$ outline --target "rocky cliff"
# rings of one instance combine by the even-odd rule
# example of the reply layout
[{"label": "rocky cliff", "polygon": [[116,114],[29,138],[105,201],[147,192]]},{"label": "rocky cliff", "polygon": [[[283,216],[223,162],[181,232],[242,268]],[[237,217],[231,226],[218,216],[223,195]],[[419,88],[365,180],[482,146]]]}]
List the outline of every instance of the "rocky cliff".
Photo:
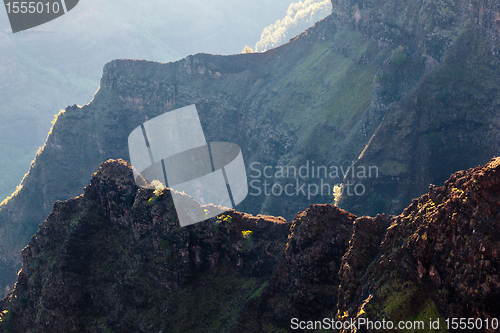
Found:
[{"label": "rocky cliff", "polygon": [[[199,54],[174,63],[163,64],[145,61],[117,60],[105,65],[100,88],[91,103],[82,107],[76,106],[69,107],[58,116],[45,145],[38,154],[19,191],[0,206],[0,282],[4,289],[12,283],[20,266],[19,252],[49,213],[54,200],[66,200],[79,194],[81,189],[89,183],[89,175],[97,169],[101,163],[111,158],[129,159],[127,139],[132,130],[147,120],[171,110],[196,103],[207,141],[233,142],[241,147],[248,173],[252,172],[250,166],[254,161],[259,172],[266,166],[293,165],[299,167],[314,162],[318,165],[341,165],[346,169],[362,150],[372,126],[362,126],[364,115],[368,114],[372,92],[372,79],[376,72],[375,64],[379,50],[374,43],[357,32],[348,30],[338,34],[336,26],[331,18],[323,21],[291,43],[262,54],[245,54],[230,56]],[[246,201],[237,209],[254,214],[261,213],[279,215],[291,220],[296,212],[315,202],[332,202],[331,189],[324,192],[324,196],[309,197],[301,193],[293,196],[265,196],[263,185],[259,185],[260,194],[254,188]],[[291,178],[268,179],[261,175],[258,182],[270,181],[282,184],[296,181]],[[341,182],[338,175],[331,183]]]},{"label": "rocky cliff", "polygon": [[[18,332],[150,332],[154,331],[175,332],[196,331],[205,323],[207,331],[220,332],[234,320],[235,312],[248,298],[257,293],[273,272],[276,261],[281,257],[289,227],[285,220],[271,217],[252,216],[232,211],[207,222],[181,228],[168,190],[157,192],[136,187],[130,164],[121,160],[105,162],[94,175],[83,195],[65,202],[56,202],[52,212],[22,253],[23,267],[15,290],[3,301],[16,300],[14,307],[3,315],[4,330]],[[251,230],[249,237],[241,232]],[[25,317],[23,322],[18,321],[19,316]]]},{"label": "rocky cliff", "polygon": [[364,1],[359,3],[339,1],[335,15],[345,25],[358,30],[392,49],[390,58],[378,69],[375,86],[381,96],[399,96],[390,103],[384,103],[384,119],[354,165],[353,169],[375,165],[379,166],[379,177],[360,179],[348,173],[343,183],[361,183],[372,191],[365,197],[345,196],[342,206],[355,213],[377,212],[398,213],[431,184],[441,185],[453,172],[483,164],[493,157],[499,155],[499,82],[500,58],[498,53],[500,36],[500,8],[498,3],[489,1],[452,1],[380,2]]},{"label": "rocky cliff", "polygon": [[[481,167],[456,173],[441,187],[431,187],[428,193],[417,199],[398,216],[357,217],[331,205],[314,205],[296,215],[292,223],[269,216],[255,216],[229,211],[221,216],[184,228],[179,226],[168,189],[157,191],[137,188],[129,164],[121,160],[105,162],[93,176],[83,195],[67,201],[55,203],[52,212],[22,252],[23,264],[14,289],[0,303],[1,316],[0,327],[8,332],[289,332],[292,318],[311,321],[327,318],[344,321],[366,319],[392,321],[423,320],[429,332],[428,319],[440,320],[441,331],[446,331],[444,318],[471,318],[491,321],[500,317],[500,285],[498,277],[500,266],[500,226],[498,222],[500,207],[500,157]],[[304,332],[319,331],[303,328]]]},{"label": "rocky cliff", "polygon": [[[49,213],[53,202],[76,196],[89,181],[89,175],[109,158],[128,160],[127,138],[131,131],[145,121],[170,110],[196,103],[207,140],[234,142],[242,148],[249,179],[258,181],[248,197],[237,209],[252,214],[271,214],[292,220],[296,212],[312,204],[333,202],[332,185],[343,182],[344,192],[339,205],[358,215],[384,213],[398,214],[432,184],[442,184],[452,172],[483,164],[499,153],[498,88],[498,11],[495,3],[484,1],[387,1],[334,1],[331,15],[285,45],[264,53],[229,56],[198,54],[173,63],[163,64],[145,61],[115,60],[105,66],[99,90],[89,105],[68,107],[58,118],[18,192],[0,206],[0,284],[7,293],[20,267],[19,252]],[[297,168],[313,165],[334,168],[339,172],[301,178],[272,174],[268,179],[262,172],[264,167],[293,166]],[[297,191],[292,195],[265,195],[264,181],[284,187],[288,184],[320,185],[323,180],[329,185],[322,195]],[[378,170],[369,176],[359,170]],[[352,188],[357,185],[359,190],[353,194]]]},{"label": "rocky cliff", "polygon": [[[339,311],[355,318],[419,318],[426,321],[428,317],[455,318],[479,318],[491,320],[500,316],[499,292],[500,282],[498,275],[500,271],[499,223],[500,159],[496,158],[484,166],[456,173],[441,187],[431,186],[428,193],[415,200],[398,216],[389,218],[386,223],[388,227],[382,232],[365,232],[354,233],[348,253],[342,258]],[[367,248],[373,256],[372,242],[366,242],[366,237],[378,239],[378,251],[373,260],[367,260],[357,245]]]}]

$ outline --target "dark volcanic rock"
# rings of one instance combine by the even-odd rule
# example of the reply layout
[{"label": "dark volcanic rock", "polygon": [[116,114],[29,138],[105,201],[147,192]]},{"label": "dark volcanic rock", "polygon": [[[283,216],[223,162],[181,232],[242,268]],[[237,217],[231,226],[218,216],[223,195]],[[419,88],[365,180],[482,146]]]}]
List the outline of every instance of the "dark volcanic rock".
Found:
[{"label": "dark volcanic rock", "polygon": [[[8,315],[14,319],[2,323],[16,332],[102,332],[109,328],[117,332],[161,331],[176,323],[168,320],[171,315],[181,316],[175,308],[178,304],[171,301],[176,290],[182,290],[208,272],[228,284],[219,286],[233,291],[241,286],[242,297],[255,291],[261,283],[269,278],[282,251],[289,226],[285,221],[271,217],[257,217],[230,211],[221,217],[183,228],[179,226],[168,188],[158,195],[149,189],[139,189],[135,184],[130,166],[126,161],[119,160],[105,162],[94,175],[83,196],[67,201],[55,203],[53,211],[22,253],[23,265],[15,290],[3,301],[11,305]],[[241,233],[246,230],[252,230],[251,238],[245,239]],[[221,326],[225,321],[213,314]],[[240,285],[244,278],[247,285]],[[210,285],[217,290],[217,285]]]},{"label": "dark volcanic rock", "polygon": [[[398,214],[432,183],[441,185],[453,172],[483,164],[500,153],[500,123],[498,105],[500,94],[499,22],[500,10],[498,2],[479,0],[408,1],[336,0],[332,2],[332,14],[286,44],[268,52],[226,56],[199,54],[166,64],[135,60],[115,60],[105,65],[99,91],[88,105],[68,107],[61,113],[18,192],[0,206],[0,289],[7,293],[22,263],[19,253],[49,213],[54,202],[76,196],[89,181],[89,175],[108,159],[128,159],[127,138],[131,131],[144,122],[168,111],[196,103],[207,141],[234,142],[241,147],[249,178],[261,182],[237,209],[254,214],[281,215],[290,221],[297,212],[311,205],[333,202],[332,186],[342,182],[344,170],[353,164],[353,169],[377,167],[376,176],[365,178],[349,172],[343,181],[363,185],[365,190],[361,196],[344,194],[339,206],[357,215]],[[336,177],[300,179],[305,183],[317,185],[324,181],[331,187],[322,194],[310,197],[299,192],[292,196],[265,195],[264,181],[282,186],[296,182],[295,177],[264,177],[250,167],[254,162],[261,167],[293,166],[298,168],[313,163],[317,166],[344,168]]]},{"label": "dark volcanic rock", "polygon": [[[357,277],[359,283],[347,283],[341,287],[343,297],[339,296],[339,311],[355,318],[360,316],[380,319],[402,320],[406,318],[420,318],[427,321],[426,317],[488,319],[500,317],[500,246],[500,157],[484,166],[454,174],[442,187],[430,186],[429,193],[417,199],[399,216],[390,218],[388,227],[378,249],[373,249],[370,255],[377,253],[376,259],[357,267],[357,272],[365,272]],[[352,281],[351,267],[357,262],[345,255],[340,273],[342,280]]]},{"label": "dark volcanic rock", "polygon": [[[101,163],[111,158],[128,159],[127,137],[134,128],[164,112],[196,103],[207,141],[231,141],[241,146],[248,172],[255,161],[262,166],[303,166],[310,162],[328,167],[379,168],[376,177],[365,178],[349,171],[343,182],[362,183],[366,191],[363,196],[344,195],[339,205],[355,214],[399,213],[432,184],[441,184],[455,171],[481,165],[500,153],[500,101],[499,6],[496,1],[406,1],[334,0],[332,15],[280,48],[263,53],[226,56],[200,54],[169,64],[119,59],[105,65],[100,88],[92,102],[82,107],[74,105],[61,113],[17,194],[0,205],[0,287],[7,293],[17,275],[18,285],[4,302],[3,326],[42,331],[51,324],[54,330],[140,330],[195,331],[200,322],[211,322],[210,330],[287,330],[289,314],[309,313],[306,307],[318,310],[313,316],[389,318],[393,319],[436,316],[496,316],[498,312],[498,193],[495,161],[476,170],[459,172],[443,187],[434,187],[397,217],[359,218],[330,206],[314,206],[294,221],[286,252],[282,252],[288,227],[274,218],[252,216],[231,211],[226,218],[179,229],[168,190],[158,195],[135,186],[125,162],[104,164],[83,196],[57,204],[24,251],[22,273],[19,253],[58,200],[66,200],[79,194]],[[239,208],[247,212],[281,215],[289,218],[312,203],[331,203],[333,196],[267,196],[262,193],[246,200]],[[281,186],[297,179],[273,177]],[[202,313],[191,326],[189,312]],[[254,231],[248,240],[240,232],[246,230]],[[243,290],[238,298],[232,296],[237,289]],[[333,176],[329,185],[341,182]],[[231,282],[224,285],[223,275]]]},{"label": "dark volcanic rock", "polygon": [[[0,302],[0,328],[6,332],[286,332],[291,331],[291,320],[320,321],[324,318],[345,321],[361,319],[393,321],[422,320],[428,329],[428,319],[441,320],[441,332],[445,326],[444,318],[471,318],[485,321],[500,317],[500,245],[500,157],[484,166],[456,173],[441,187],[431,186],[428,193],[417,199],[399,216],[357,217],[331,205],[313,205],[298,214],[291,224],[270,216],[255,216],[229,211],[221,216],[183,228],[179,227],[169,190],[140,189],[135,185],[130,165],[122,160],[106,162],[101,166],[82,196],[63,202],[55,202],[53,211],[22,253],[23,263],[15,289]],[[242,232],[249,230],[253,232],[246,238]],[[359,332],[375,331],[361,327]],[[316,329],[298,330],[311,333]]]},{"label": "dark volcanic rock", "polygon": [[[197,54],[175,62],[164,64],[139,60],[114,60],[104,66],[100,88],[91,102],[84,106],[71,106],[59,114],[45,145],[36,158],[18,193],[0,206],[0,290],[8,289],[14,281],[21,262],[19,253],[49,213],[55,201],[68,199],[78,195],[90,180],[89,176],[106,160],[120,158],[129,161],[128,136],[133,130],[148,120],[172,110],[195,103],[207,142],[233,142],[241,147],[249,179],[259,181],[260,193],[253,189],[247,199],[237,209],[253,214],[281,215],[290,221],[297,211],[305,209],[312,203],[330,203],[333,198],[330,188],[341,179],[323,179],[331,187],[322,194],[310,197],[300,192],[292,196],[265,196],[263,181],[281,184],[296,182],[295,178],[268,179],[252,170],[249,166],[256,162],[259,168],[292,165],[298,168],[314,161],[316,165],[347,167],[359,155],[378,123],[366,123],[364,117],[371,113],[372,86],[381,49],[372,41],[355,31],[338,32],[334,21],[329,18],[320,22],[290,43],[264,53],[243,54],[228,56]],[[356,47],[349,45],[354,38]]]},{"label": "dark volcanic rock", "polygon": [[[290,318],[307,318],[313,320],[336,315],[334,311],[337,301],[337,293],[339,282],[337,273],[340,267],[342,255],[346,252],[352,232],[353,224],[356,217],[331,205],[313,205],[305,211],[298,214],[292,224],[283,260],[277,267],[276,272],[259,298],[251,300],[239,315],[238,320],[231,331],[244,332],[271,331],[275,329],[290,329]],[[250,321],[245,318],[255,318]]]},{"label": "dark volcanic rock", "polygon": [[359,297],[361,290],[365,287],[368,282],[362,279],[366,269],[377,255],[379,246],[388,226],[388,221],[385,215],[380,215],[375,218],[365,217],[358,218],[354,223],[352,237],[349,242],[349,247],[347,252],[342,258],[342,264],[339,273],[340,280],[339,297],[339,308],[345,308],[346,304],[351,303],[355,297]]},{"label": "dark volcanic rock", "polygon": [[[398,214],[417,197],[426,191],[429,184],[442,185],[451,174],[457,171],[481,165],[500,154],[500,124],[498,100],[500,96],[499,82],[500,70],[500,32],[499,27],[500,7],[498,2],[492,1],[445,1],[382,2],[363,1],[359,3],[348,1],[338,1],[344,5],[338,16],[343,15],[346,26],[353,26],[392,48],[390,59],[381,67],[376,79],[380,101],[386,105],[384,119],[353,167],[378,166],[379,176],[364,180],[348,174],[344,182],[361,183],[368,189],[366,197],[345,196],[340,206],[354,213],[374,215],[378,213]],[[383,96],[394,97],[394,93],[400,97],[385,104]]]}]

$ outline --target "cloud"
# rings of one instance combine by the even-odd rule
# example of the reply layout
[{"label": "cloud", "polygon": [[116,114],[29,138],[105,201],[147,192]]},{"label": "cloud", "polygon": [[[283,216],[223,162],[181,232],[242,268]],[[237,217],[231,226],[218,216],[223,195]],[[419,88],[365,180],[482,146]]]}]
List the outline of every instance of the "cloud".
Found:
[{"label": "cloud", "polygon": [[330,0],[307,0],[304,2],[300,1],[300,2],[291,4],[288,9],[286,15],[283,19],[277,21],[264,29],[261,35],[261,40],[256,44],[255,49],[256,52],[262,52],[281,45],[294,36],[310,27],[314,23],[330,14],[332,7]]}]

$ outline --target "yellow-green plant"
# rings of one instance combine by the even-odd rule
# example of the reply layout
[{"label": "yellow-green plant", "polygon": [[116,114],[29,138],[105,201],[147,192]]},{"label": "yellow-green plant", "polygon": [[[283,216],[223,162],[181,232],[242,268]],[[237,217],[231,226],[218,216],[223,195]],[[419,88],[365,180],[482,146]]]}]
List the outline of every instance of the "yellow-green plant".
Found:
[{"label": "yellow-green plant", "polygon": [[150,185],[155,187],[155,191],[154,192],[155,196],[160,196],[165,188],[163,184],[158,180],[153,180]]},{"label": "yellow-green plant", "polygon": [[165,188],[165,186],[158,180],[153,180],[150,185],[154,187],[155,187],[154,194],[154,196],[150,198],[147,202],[149,204],[155,204],[156,202],[159,198]]},{"label": "yellow-green plant", "polygon": [[231,223],[232,221],[232,217],[229,215],[222,215],[218,217],[217,216],[216,223],[227,222]]},{"label": "yellow-green plant", "polygon": [[342,184],[338,185],[335,185],[333,191],[335,205],[338,206],[338,204],[341,198],[342,194]]}]

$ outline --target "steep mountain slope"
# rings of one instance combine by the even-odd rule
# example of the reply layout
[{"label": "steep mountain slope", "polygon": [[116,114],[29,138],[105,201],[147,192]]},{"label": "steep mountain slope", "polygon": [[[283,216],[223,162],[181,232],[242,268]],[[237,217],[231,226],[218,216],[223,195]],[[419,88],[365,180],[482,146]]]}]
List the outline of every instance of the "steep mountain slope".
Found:
[{"label": "steep mountain slope", "polygon": [[[145,121],[165,112],[194,103],[198,109],[207,140],[235,142],[242,148],[251,188],[249,197],[236,209],[252,214],[265,213],[292,219],[295,213],[311,204],[333,202],[332,186],[343,181],[345,186],[340,205],[358,215],[385,212],[398,213],[432,183],[441,184],[451,172],[484,163],[497,154],[499,129],[497,115],[498,53],[497,3],[478,1],[443,1],[439,2],[386,0],[382,1],[332,1],[332,14],[287,44],[262,54],[248,54],[232,56],[195,55],[174,63],[162,64],[144,61],[116,60],[105,66],[100,89],[91,103],[83,107],[69,107],[58,118],[44,148],[38,156],[17,195],[0,206],[0,284],[7,290],[20,266],[19,252],[49,212],[53,201],[75,197],[88,182],[88,176],[104,161],[110,158],[128,159],[127,135]],[[314,165],[338,170],[322,176],[310,173],[305,177],[275,173],[279,166],[310,167]],[[266,193],[265,182],[282,188],[289,184],[294,185],[293,195]],[[300,189],[317,189],[315,195]],[[265,167],[271,168],[272,174],[262,172]],[[377,170],[368,176],[363,170]],[[359,186],[354,193],[352,183]]]},{"label": "steep mountain slope", "polygon": [[[328,319],[359,322],[360,318],[390,321],[396,325],[401,321],[424,321],[425,331],[430,331],[429,320],[441,320],[439,331],[446,331],[444,318],[472,318],[491,322],[500,316],[500,285],[499,281],[500,237],[500,157],[481,167],[456,173],[441,187],[435,187],[414,202],[399,216],[357,217],[331,205],[313,205],[297,215],[292,223],[268,216],[253,216],[231,211],[220,217],[183,228],[179,226],[168,189],[156,193],[148,189],[138,189],[134,182],[130,165],[123,161],[108,161],[100,167],[82,196],[55,204],[53,211],[22,253],[24,261],[14,290],[0,302],[1,317],[0,326],[4,332],[203,332],[291,332],[293,318],[308,321]],[[298,331],[319,332],[309,327]],[[242,232],[253,231],[247,239]]]},{"label": "steep mountain slope", "polygon": [[[292,0],[240,2],[225,0],[187,0],[180,2],[168,2],[157,0],[140,3],[128,0],[87,0],[81,1],[73,11],[48,23],[20,33],[12,34],[6,10],[0,10],[0,138],[0,168],[2,172],[0,179],[0,202],[13,192],[28,169],[38,148],[43,145],[55,114],[68,105],[89,103],[99,86],[99,80],[105,63],[118,58],[143,59],[165,62],[173,61],[200,52],[219,54],[239,53],[246,44],[252,45],[259,40],[262,29],[284,15]],[[307,27],[313,26],[313,21]]]},{"label": "steep mountain slope", "polygon": [[[432,186],[428,193],[415,200],[398,216],[389,219],[390,226],[380,236],[379,251],[373,261],[367,261],[357,246],[366,247],[364,231],[354,232],[349,250],[342,260],[339,312],[347,313],[349,317],[384,318],[395,319],[408,318],[428,321],[428,317],[457,318],[479,318],[490,321],[500,316],[500,285],[498,275],[500,271],[500,221],[500,159],[496,158],[484,166],[456,173],[441,187]],[[490,326],[490,332],[497,331],[498,326],[494,329]],[[446,327],[443,320],[440,327]]]},{"label": "steep mountain slope", "polygon": [[[450,174],[459,170],[479,165],[500,154],[499,140],[500,58],[498,53],[500,36],[500,7],[497,2],[481,1],[406,2],[402,3],[364,1],[363,5],[351,7],[342,6],[351,16],[340,10],[336,15],[346,19],[345,24],[356,28],[394,48],[390,60],[381,67],[375,79],[382,95],[397,92],[400,96],[399,100],[388,106],[380,127],[372,138],[353,168],[377,165],[380,173],[378,178],[360,179],[349,174],[344,183],[361,183],[372,192],[367,197],[345,196],[341,206],[355,213],[398,213],[416,197],[425,191],[430,184],[443,184]],[[412,76],[416,85],[405,85]],[[423,76],[412,75],[418,67]],[[403,76],[407,82],[395,84]]]},{"label": "steep mountain slope", "polygon": [[[11,299],[20,300],[18,309],[23,312],[24,322],[4,323],[3,329],[11,328],[14,332],[109,332],[151,332],[155,331],[182,332],[181,328],[192,329],[204,323],[208,331],[219,332],[234,319],[236,309],[249,297],[258,291],[272,273],[274,265],[284,247],[289,226],[286,221],[271,217],[256,217],[232,211],[208,222],[181,228],[168,189],[161,193],[137,188],[130,165],[123,161],[108,161],[100,167],[82,196],[54,204],[54,210],[22,254],[25,259],[23,274]],[[251,229],[252,233],[247,239],[241,232]]]},{"label": "steep mountain slope", "polygon": [[[131,131],[145,121],[167,111],[196,103],[207,141],[234,142],[242,148],[247,169],[254,161],[262,166],[292,165],[301,166],[314,161],[319,165],[342,165],[346,168],[360,153],[373,126],[363,124],[370,113],[370,101],[372,97],[372,79],[376,72],[375,62],[383,60],[376,45],[358,33],[348,30],[336,32],[336,27],[331,18],[324,20],[289,44],[262,54],[245,54],[232,56],[196,55],[174,63],[162,64],[144,61],[116,60],[105,66],[100,89],[91,103],[82,107],[69,107],[59,115],[43,149],[37,157],[19,192],[0,207],[1,253],[0,277],[4,286],[8,286],[14,279],[20,263],[18,253],[35,231],[39,222],[45,218],[55,200],[65,200],[77,195],[88,182],[88,176],[104,161],[110,158],[128,158],[127,138]],[[309,197],[299,192],[292,197],[267,197],[262,188],[259,196],[255,189],[238,209],[254,214],[271,213],[291,219],[296,212],[314,202],[328,202],[332,201],[331,190],[325,191],[324,196]],[[275,182],[296,182],[294,178],[283,179]],[[327,181],[335,182],[341,181],[338,177]],[[263,182],[267,180],[263,176],[257,180]]]}]

